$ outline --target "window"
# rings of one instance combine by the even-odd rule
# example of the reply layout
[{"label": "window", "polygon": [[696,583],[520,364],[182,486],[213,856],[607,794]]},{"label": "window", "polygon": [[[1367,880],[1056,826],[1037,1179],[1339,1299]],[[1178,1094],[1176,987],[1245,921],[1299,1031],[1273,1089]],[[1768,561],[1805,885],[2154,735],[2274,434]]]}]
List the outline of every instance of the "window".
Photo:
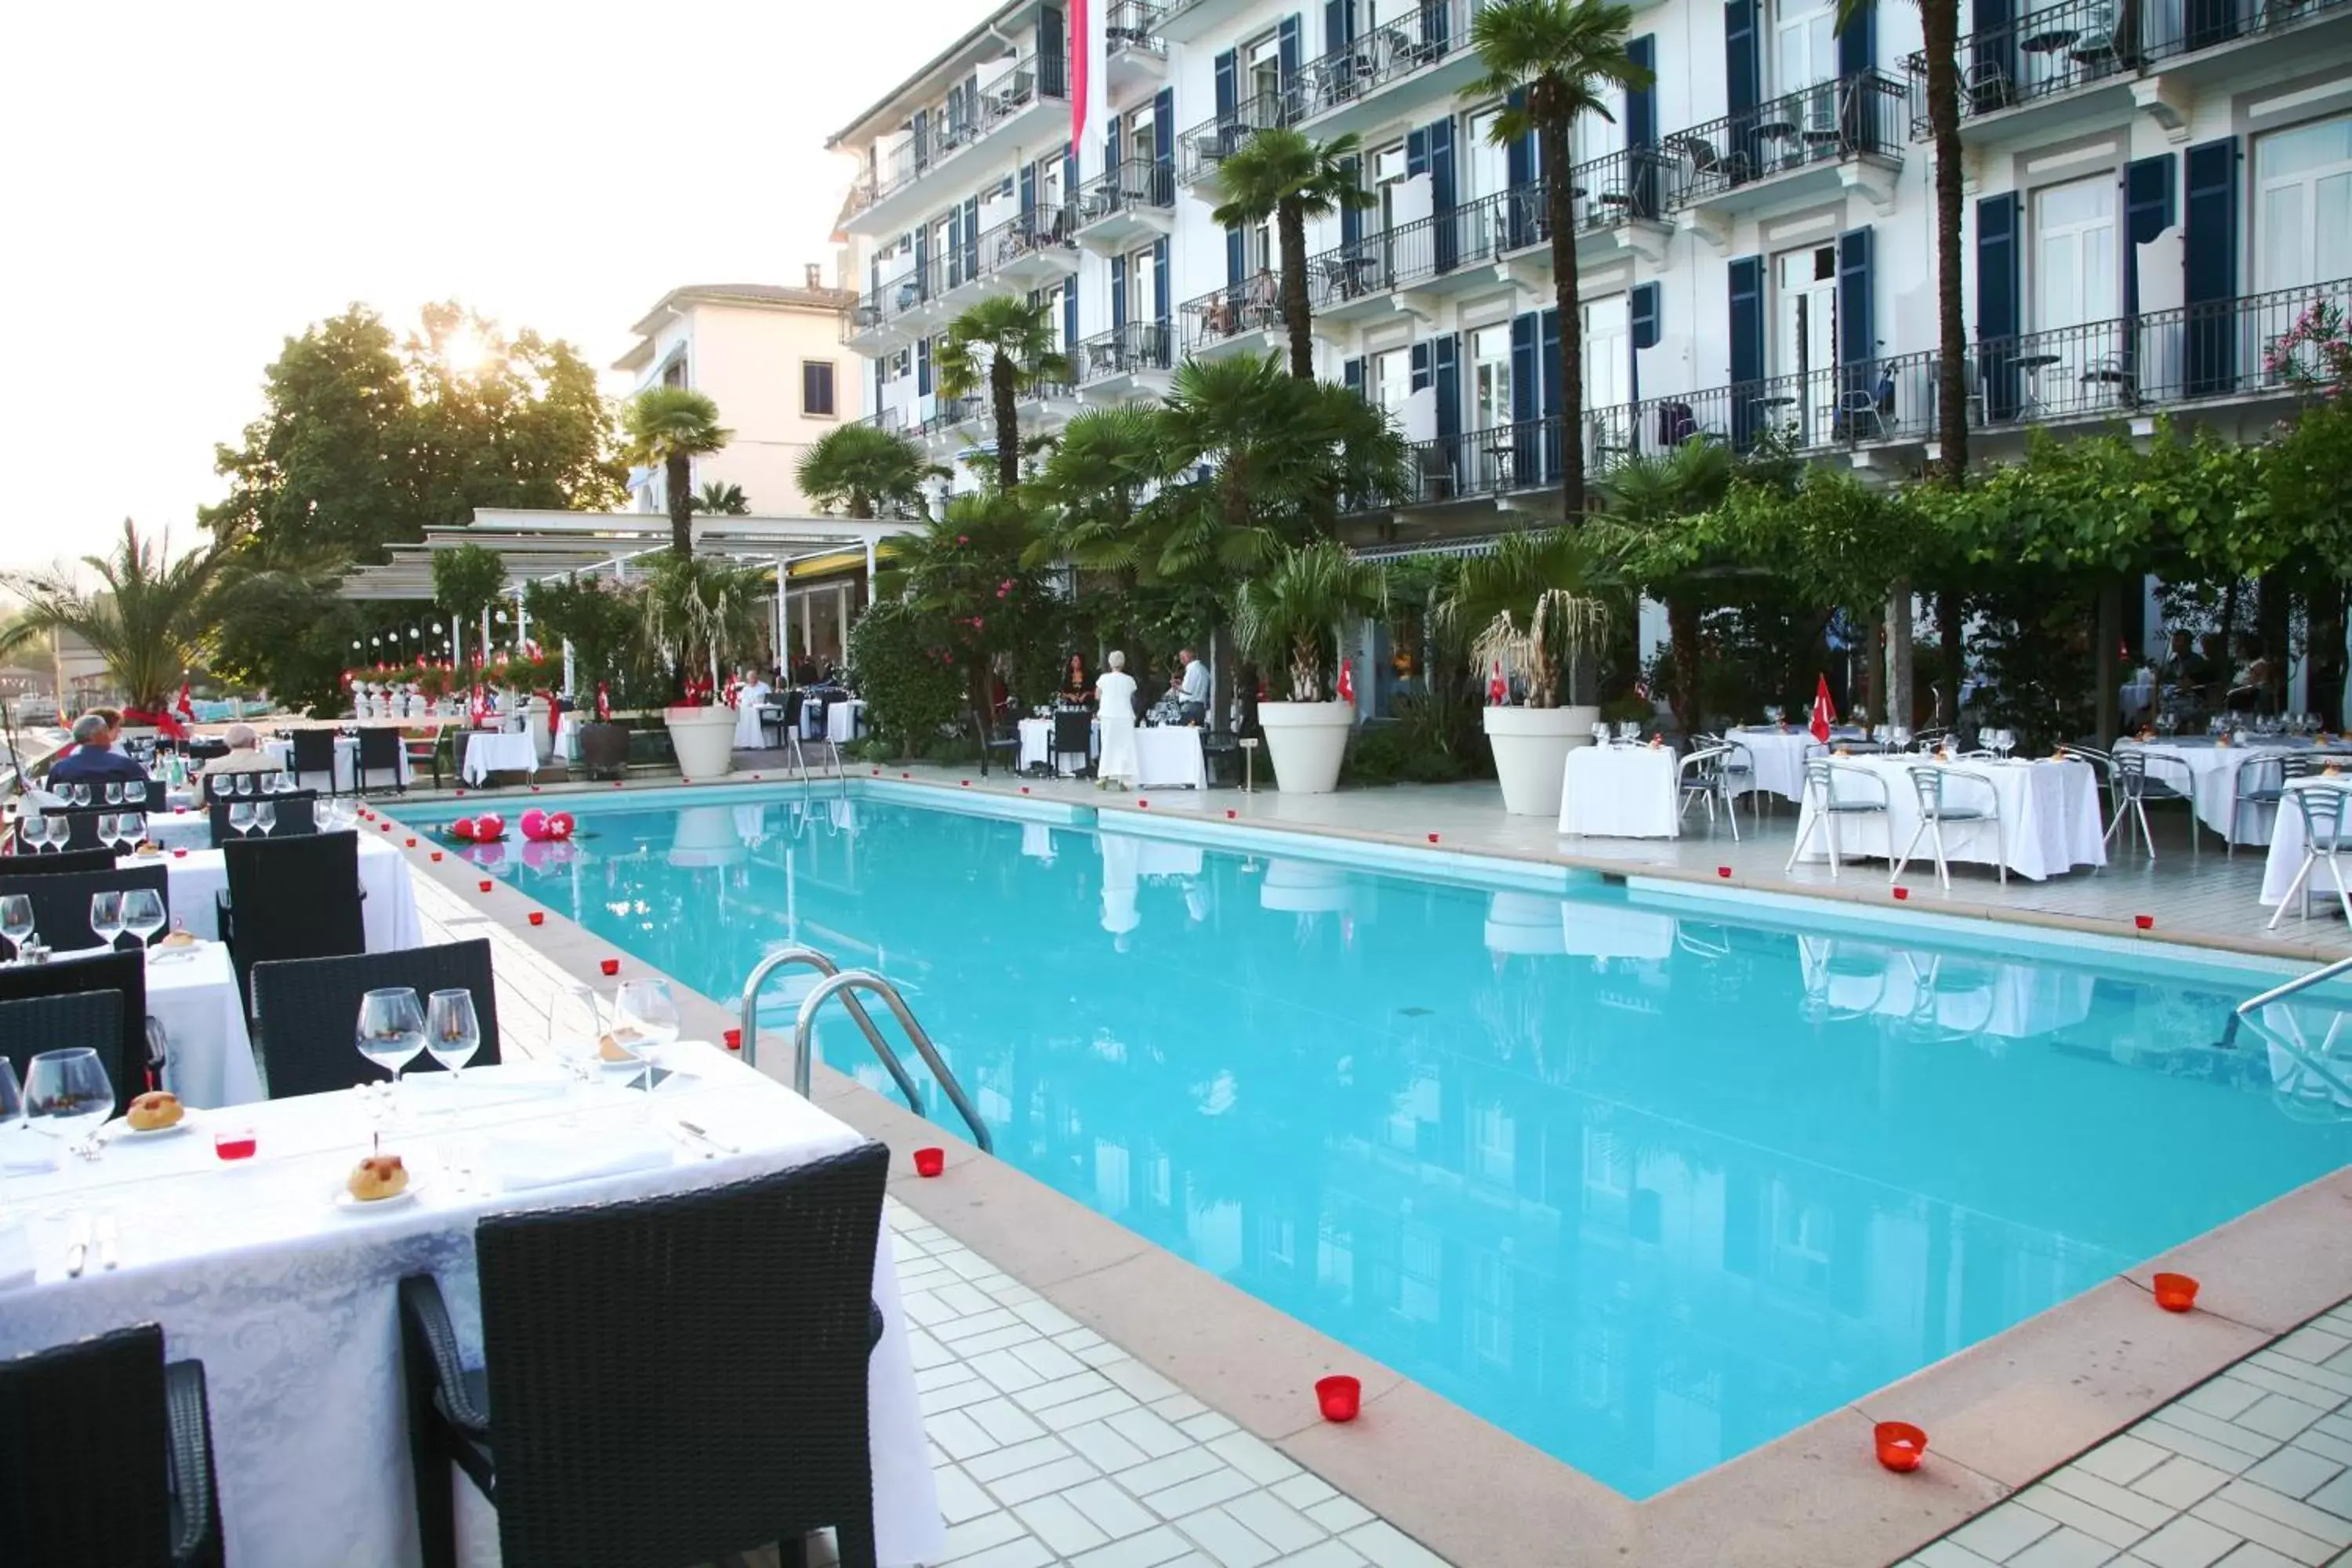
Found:
[{"label": "window", "polygon": [[1365,393],[1368,401],[1383,410],[1402,426],[1405,404],[1411,394],[1410,349],[1399,348],[1368,356],[1366,366],[1367,380]]},{"label": "window", "polygon": [[1155,321],[1159,315],[1156,274],[1156,254],[1153,248],[1147,247],[1129,256],[1127,271],[1129,293],[1126,316],[1129,322]]},{"label": "window", "polygon": [[1396,211],[1399,190],[1408,177],[1407,150],[1402,142],[1372,153],[1369,163],[1372,190],[1378,200],[1378,205],[1365,213],[1365,227],[1369,230],[1385,231],[1396,227],[1401,221]]},{"label": "window", "polygon": [[1465,200],[1499,194],[1508,188],[1508,149],[1491,141],[1494,126],[1501,112],[1498,108],[1472,113],[1467,121],[1467,185]]},{"label": "window", "polygon": [[1786,0],[1775,12],[1774,90],[1783,94],[1835,79],[1837,74],[1836,44],[1833,33],[1833,6],[1823,0]]},{"label": "window", "polygon": [[829,362],[802,362],[802,412],[806,416],[830,418],[835,416],[835,365]]},{"label": "window", "polygon": [[1622,293],[1589,302],[1583,306],[1582,405],[1587,412],[1611,408],[1632,402],[1629,298]]},{"label": "window", "polygon": [[1042,291],[1036,298],[1047,310],[1053,338],[1053,353],[1064,353],[1071,347],[1065,340],[1066,315],[1065,302],[1066,285],[1056,285]]},{"label": "window", "polygon": [[[1470,334],[1472,409],[1468,426],[1475,432],[1502,431],[1512,424],[1511,333],[1506,325],[1478,329]],[[1514,451],[1507,441],[1481,438],[1475,441],[1476,470],[1481,486],[1490,486],[1507,479]]]},{"label": "window", "polygon": [[2116,187],[2114,174],[2104,174],[2036,190],[2033,194],[2034,251],[2032,280],[2034,329],[2046,331],[2111,321],[2119,315],[2121,276],[2116,231]]},{"label": "window", "polygon": [[2305,286],[2331,279],[2352,270],[2344,258],[2352,252],[2352,115],[2304,125],[2262,137],[2254,144],[2254,286],[2257,292]]},{"label": "window", "polygon": [[1269,33],[1249,44],[1244,52],[1242,96],[1245,105],[1250,99],[1262,98],[1269,107],[1278,100],[1282,87],[1278,33]]},{"label": "window", "polygon": [[1831,438],[1836,401],[1836,247],[1820,246],[1783,253],[1774,258],[1774,375],[1780,379],[1770,387],[1758,413],[1759,424],[1791,432],[1800,444],[1814,445]]},{"label": "window", "polygon": [[1038,161],[1035,166],[1034,187],[1036,205],[1042,210],[1055,210],[1064,206],[1066,197],[1062,186],[1066,163],[1062,155],[1055,155]]},{"label": "window", "polygon": [[1128,113],[1123,132],[1126,160],[1150,163],[1156,158],[1156,138],[1153,106],[1149,102]]}]

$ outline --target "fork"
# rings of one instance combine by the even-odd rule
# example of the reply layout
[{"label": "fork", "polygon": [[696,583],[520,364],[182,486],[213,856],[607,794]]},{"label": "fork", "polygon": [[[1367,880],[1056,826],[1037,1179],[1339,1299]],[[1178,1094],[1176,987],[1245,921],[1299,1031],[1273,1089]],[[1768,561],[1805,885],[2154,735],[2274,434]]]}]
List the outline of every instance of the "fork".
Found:
[{"label": "fork", "polygon": [[101,1213],[96,1223],[95,1240],[101,1271],[113,1271],[119,1264],[117,1219],[113,1212]]},{"label": "fork", "polygon": [[69,1235],[65,1258],[65,1268],[68,1278],[80,1278],[86,1266],[90,1237],[90,1222],[88,1215],[78,1212],[71,1216]]}]

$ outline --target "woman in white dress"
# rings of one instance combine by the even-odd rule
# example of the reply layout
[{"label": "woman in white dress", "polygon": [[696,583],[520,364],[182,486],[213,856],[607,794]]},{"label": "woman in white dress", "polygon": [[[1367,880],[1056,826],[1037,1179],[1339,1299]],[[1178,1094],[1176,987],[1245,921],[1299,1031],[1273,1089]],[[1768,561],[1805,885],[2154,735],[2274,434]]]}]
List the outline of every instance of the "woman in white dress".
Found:
[{"label": "woman in white dress", "polygon": [[1097,787],[1107,787],[1115,783],[1130,789],[1137,786],[1138,772],[1133,700],[1137,682],[1124,671],[1124,652],[1113,651],[1107,658],[1105,669],[1097,681],[1097,714],[1101,735],[1097,771]]},{"label": "woman in white dress", "polygon": [[761,721],[760,710],[771,696],[771,689],[764,679],[754,672],[738,693],[737,707],[738,719],[733,744],[737,750],[758,750],[765,748],[768,742]]}]

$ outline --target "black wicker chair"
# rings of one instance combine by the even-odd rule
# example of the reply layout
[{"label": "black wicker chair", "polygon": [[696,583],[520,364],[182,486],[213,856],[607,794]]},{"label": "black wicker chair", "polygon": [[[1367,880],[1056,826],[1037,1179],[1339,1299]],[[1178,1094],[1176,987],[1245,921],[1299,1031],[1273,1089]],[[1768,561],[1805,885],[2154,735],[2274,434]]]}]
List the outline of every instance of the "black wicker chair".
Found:
[{"label": "black wicker chair", "polygon": [[88,849],[40,850],[25,846],[20,838],[15,853],[0,859],[0,871],[12,878],[40,875],[68,875],[110,870],[119,859],[114,850],[104,848]]},{"label": "black wicker chair", "polygon": [[364,794],[369,790],[373,774],[386,774],[397,793],[405,794],[405,783],[402,769],[404,744],[399,730],[394,727],[370,726],[359,730],[354,777],[355,792]]},{"label": "black wicker chair", "polygon": [[111,1037],[81,1037],[69,1043],[89,1045],[99,1051],[121,1104],[149,1087],[162,1084],[168,1047],[160,1026],[150,1026],[145,1008],[145,958],[141,952],[121,952],[57,960],[43,964],[0,966],[0,1005],[33,999],[112,993],[119,996],[118,1027]]},{"label": "black wicker chair", "polygon": [[[197,1361],[165,1363],[163,1331],[151,1322],[102,1334],[0,1363],[0,1520],[5,1520],[10,1563],[140,1568],[221,1563],[221,1538],[204,1369]],[[101,1493],[87,1489],[104,1477]]]},{"label": "black wicker chair", "polygon": [[223,847],[228,884],[217,905],[217,929],[227,942],[248,1013],[252,1003],[250,974],[254,964],[272,961],[334,957],[364,952],[365,942],[357,866],[357,835],[350,831],[226,843]]},{"label": "black wicker chair", "polygon": [[[98,946],[98,938],[89,922],[91,895],[99,892],[149,889],[160,893],[169,925],[170,898],[168,871],[163,865],[128,866],[77,874],[17,876],[12,864],[0,861],[0,896],[20,893],[31,899],[37,937],[52,949],[69,951]],[[127,931],[119,935],[116,945],[135,948],[139,940]]]},{"label": "black wicker chair", "polygon": [[75,994],[0,1001],[0,1053],[16,1070],[21,1083],[31,1058],[47,1051],[87,1045],[100,1051],[120,1101],[128,1101],[119,1072],[122,1046],[122,995],[117,991],[89,991]]},{"label": "black wicker chair", "polygon": [[302,785],[310,775],[319,775],[326,781],[318,788],[320,793],[335,793],[336,733],[332,731],[322,729],[297,729],[289,732],[290,756],[288,770],[298,785]]},{"label": "black wicker chair", "polygon": [[[488,1216],[477,1228],[484,1368],[465,1367],[436,1282],[415,1276],[400,1285],[404,1380],[424,1560],[428,1568],[454,1563],[452,1461],[497,1503],[503,1560],[510,1568],[628,1568],[710,1561],[778,1542],[785,1563],[800,1563],[807,1532],[835,1527],[843,1568],[875,1568],[867,1408],[867,1363],[879,1327],[869,1297],[888,1154],[871,1142],[846,1153],[727,1186],[626,1204]],[[657,1332],[616,1332],[616,1325],[658,1326]]]},{"label": "black wicker chair", "polygon": [[[501,1060],[491,950],[486,938],[415,949],[257,964],[249,980],[261,1063],[271,1099],[320,1092],[385,1080],[388,1075],[355,1052],[353,1037],[361,999],[371,989],[413,986],[421,1000],[436,990],[464,989],[472,993],[483,1042],[473,1065],[492,1065]],[[428,1055],[418,1059],[406,1071],[440,1070]]]},{"label": "black wicker chair", "polygon": [[[211,838],[215,847],[245,839],[287,838],[316,834],[316,791],[297,792],[229,799],[215,798],[209,803]],[[275,826],[268,836],[256,829],[249,834],[239,834],[229,825],[229,813],[238,804],[255,805],[268,804],[274,807]]]}]

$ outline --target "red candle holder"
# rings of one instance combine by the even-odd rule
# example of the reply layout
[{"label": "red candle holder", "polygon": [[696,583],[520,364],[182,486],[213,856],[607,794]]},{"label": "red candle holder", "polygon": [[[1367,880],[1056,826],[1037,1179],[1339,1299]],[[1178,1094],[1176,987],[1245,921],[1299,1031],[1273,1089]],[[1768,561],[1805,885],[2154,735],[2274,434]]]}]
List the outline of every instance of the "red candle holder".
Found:
[{"label": "red candle holder", "polygon": [[173,854],[174,858],[183,858],[186,857],[188,853],[187,849],[184,848],[174,848]]},{"label": "red candle holder", "polygon": [[393,831],[393,823],[387,819],[379,819],[380,830],[387,834]]},{"label": "red candle holder", "polygon": [[530,786],[531,793],[541,793],[541,785],[533,784]]},{"label": "red candle holder", "polygon": [[1892,889],[1892,895],[1897,901],[1907,900],[1909,894],[1908,887],[1898,886]]},{"label": "red candle holder", "polygon": [[944,1165],[944,1150],[937,1147],[925,1147],[913,1151],[912,1159],[917,1173],[923,1178],[933,1178],[941,1174]]},{"label": "red candle holder", "polygon": [[724,1030],[723,1040],[727,1050],[740,1052],[742,1042],[742,1033],[740,1027]]},{"label": "red candle holder", "polygon": [[600,965],[602,973],[608,977],[617,975],[620,968],[620,961],[616,958],[607,958],[601,961]]},{"label": "red candle holder", "polygon": [[[457,787],[455,792],[456,795],[460,798],[464,797],[467,793],[466,789],[462,787]],[[361,814],[363,816],[367,815],[364,811]]]},{"label": "red candle holder", "polygon": [[226,1163],[251,1158],[257,1151],[257,1138],[250,1128],[216,1131],[215,1141],[215,1157]]},{"label": "red candle holder", "polygon": [[2154,916],[2144,914],[2134,916],[2136,927],[2141,931],[2152,930],[2155,924]]},{"label": "red candle holder", "polygon": [[902,780],[907,780],[911,778],[910,773],[902,771],[901,775]]},{"label": "red candle holder", "polygon": [[692,781],[690,778],[681,775],[681,784],[690,784]]},{"label": "red candle holder", "polygon": [[2183,1274],[2165,1272],[2156,1274],[2152,1279],[2153,1293],[2158,1305],[2169,1312],[2183,1313],[2192,1310],[2200,1283],[2194,1278]]},{"label": "red candle holder", "polygon": [[970,787],[971,782],[968,778],[960,780],[960,787]]},{"label": "red candle holder", "polygon": [[1718,866],[1716,870],[1719,879],[1729,879],[1732,875],[1732,868],[1726,866]]},{"label": "red candle holder", "polygon": [[417,847],[417,840],[413,837],[409,837],[404,839],[404,847],[410,848],[414,848]]},{"label": "red candle holder", "polygon": [[1020,786],[1020,794],[1026,795],[1031,793],[1030,786]]},{"label": "red candle holder", "polygon": [[1224,813],[1225,816],[1228,820],[1234,820],[1237,818],[1237,811],[1229,807]]},{"label": "red candle holder", "polygon": [[761,773],[755,773],[751,775],[752,782],[761,782],[762,777]]},{"label": "red candle holder", "polygon": [[1360,1408],[1360,1382],[1356,1376],[1336,1373],[1318,1380],[1314,1386],[1321,1414],[1326,1420],[1336,1423],[1351,1422],[1358,1417]]},{"label": "red candle holder", "polygon": [[618,780],[614,780],[611,787],[617,789],[624,787],[624,781]]},{"label": "red candle holder", "polygon": [[439,863],[444,858],[444,852],[436,849],[429,852],[431,862]]},{"label": "red candle holder", "polygon": [[1149,799],[1139,799],[1138,804],[1139,809],[1149,809]]},{"label": "red candle holder", "polygon": [[1440,843],[1440,834],[1433,832],[1426,834],[1427,841],[1433,845]]},{"label": "red candle holder", "polygon": [[545,916],[543,911],[538,910],[530,910],[528,915],[528,923],[534,927],[543,926]]},{"label": "red candle holder", "polygon": [[488,879],[483,879],[478,882],[479,892],[488,893],[493,889],[493,882]]},{"label": "red candle holder", "polygon": [[1882,1466],[1892,1471],[1906,1473],[1917,1469],[1923,1461],[1927,1446],[1927,1435],[1916,1426],[1901,1422],[1881,1422],[1874,1426],[1874,1440],[1877,1458]]}]

